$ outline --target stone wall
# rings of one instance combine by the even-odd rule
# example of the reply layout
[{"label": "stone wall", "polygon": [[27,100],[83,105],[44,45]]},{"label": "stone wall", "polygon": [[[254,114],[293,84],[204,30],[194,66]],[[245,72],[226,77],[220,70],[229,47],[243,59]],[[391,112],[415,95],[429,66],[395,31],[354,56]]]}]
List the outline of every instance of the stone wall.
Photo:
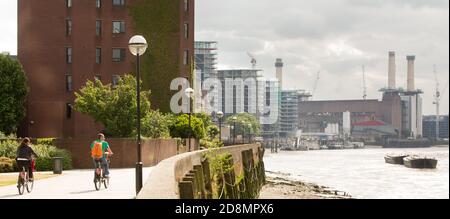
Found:
[{"label": "stone wall", "polygon": [[[148,180],[137,197],[139,199],[173,199],[188,198],[180,194],[180,183],[186,183],[186,176],[190,174],[194,174],[195,181],[202,179],[201,183],[196,182],[196,186],[192,181],[191,187],[195,187],[199,184],[200,190],[193,188],[193,198],[211,198],[205,190],[205,181],[208,181],[209,169],[205,164],[204,155],[207,151],[199,151],[182,154],[170,158],[163,161],[154,168],[151,173]],[[263,162],[262,157],[264,150],[259,144],[252,144],[250,145],[245,145],[219,148],[215,153],[220,154],[228,153],[231,154],[234,170],[233,176],[244,175],[244,178],[250,179],[245,173],[253,175],[258,178],[258,187],[262,185],[265,179]],[[256,172],[248,172],[249,169],[256,169],[261,168]]]},{"label": "stone wall", "polygon": [[[161,161],[178,154],[178,150],[179,146],[177,140],[173,139],[153,139],[149,140],[142,140],[142,160],[145,167],[154,166],[161,162]],[[91,139],[56,139],[54,143],[58,148],[65,149],[71,153],[73,162],[73,167],[76,169],[89,169],[93,168],[93,163],[90,154],[90,145],[93,140]],[[137,161],[137,145],[135,139],[106,139],[115,155],[111,157],[111,168],[134,168]]]}]

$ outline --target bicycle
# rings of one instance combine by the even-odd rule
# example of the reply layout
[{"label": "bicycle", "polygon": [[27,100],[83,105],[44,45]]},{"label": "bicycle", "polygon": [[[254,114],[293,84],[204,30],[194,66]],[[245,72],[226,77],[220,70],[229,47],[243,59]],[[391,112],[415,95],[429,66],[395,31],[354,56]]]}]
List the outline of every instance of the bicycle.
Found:
[{"label": "bicycle", "polygon": [[[22,166],[22,170],[19,174],[18,185],[17,184],[18,190],[20,195],[23,195],[25,191],[25,187],[28,193],[29,193],[33,190],[34,182],[34,181],[29,179],[28,167],[28,163],[33,161],[28,159],[22,158],[17,158],[17,163],[21,162]],[[33,170],[33,166],[31,170],[32,172]]]},{"label": "bicycle", "polygon": [[[94,182],[96,190],[99,191],[101,188],[102,184],[104,185],[105,189],[108,189],[109,185],[109,181],[110,181],[109,177],[105,177],[103,171],[101,160],[102,159],[96,159],[95,161],[96,165]],[[110,153],[106,152],[105,154],[107,155],[107,162],[110,163],[110,158],[109,160]]]}]

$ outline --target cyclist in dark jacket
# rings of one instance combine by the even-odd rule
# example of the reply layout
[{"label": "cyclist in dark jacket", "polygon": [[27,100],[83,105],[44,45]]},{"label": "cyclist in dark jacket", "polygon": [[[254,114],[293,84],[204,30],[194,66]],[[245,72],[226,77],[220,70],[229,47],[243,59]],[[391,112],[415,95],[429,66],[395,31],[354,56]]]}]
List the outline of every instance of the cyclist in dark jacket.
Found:
[{"label": "cyclist in dark jacket", "polygon": [[[16,160],[17,162],[18,168],[21,170],[24,166],[28,171],[29,177],[32,182],[33,179],[33,173],[31,163],[33,157],[38,157],[38,156],[33,150],[30,146],[31,142],[29,138],[24,138],[21,143],[17,150],[17,156]],[[18,158],[24,159],[28,159],[28,161],[17,160]]]}]

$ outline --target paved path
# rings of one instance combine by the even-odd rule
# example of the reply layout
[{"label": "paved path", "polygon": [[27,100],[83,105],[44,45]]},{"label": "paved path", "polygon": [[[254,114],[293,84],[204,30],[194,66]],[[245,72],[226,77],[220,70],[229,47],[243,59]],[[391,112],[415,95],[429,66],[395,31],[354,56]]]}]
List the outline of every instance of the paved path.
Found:
[{"label": "paved path", "polygon": [[[107,190],[102,186],[101,191],[96,191],[93,182],[93,170],[82,170],[64,171],[63,175],[57,177],[35,181],[33,192],[31,194],[26,193],[22,196],[18,196],[18,191],[16,185],[0,187],[0,199],[133,199],[135,196],[135,169],[111,169],[111,177],[110,186]],[[144,184],[148,177],[152,169],[153,168],[144,168]]]}]

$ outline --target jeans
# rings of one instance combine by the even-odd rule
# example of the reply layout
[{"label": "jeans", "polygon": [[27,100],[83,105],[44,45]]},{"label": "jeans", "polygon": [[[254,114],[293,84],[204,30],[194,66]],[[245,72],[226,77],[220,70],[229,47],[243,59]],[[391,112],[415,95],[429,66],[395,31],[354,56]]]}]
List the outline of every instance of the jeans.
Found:
[{"label": "jeans", "polygon": [[[102,159],[98,159],[100,160],[103,171],[103,175],[106,176],[110,175],[109,174],[109,164],[106,158],[100,158]],[[97,169],[97,161],[98,161],[97,159],[93,159],[95,169],[96,167]]]}]

